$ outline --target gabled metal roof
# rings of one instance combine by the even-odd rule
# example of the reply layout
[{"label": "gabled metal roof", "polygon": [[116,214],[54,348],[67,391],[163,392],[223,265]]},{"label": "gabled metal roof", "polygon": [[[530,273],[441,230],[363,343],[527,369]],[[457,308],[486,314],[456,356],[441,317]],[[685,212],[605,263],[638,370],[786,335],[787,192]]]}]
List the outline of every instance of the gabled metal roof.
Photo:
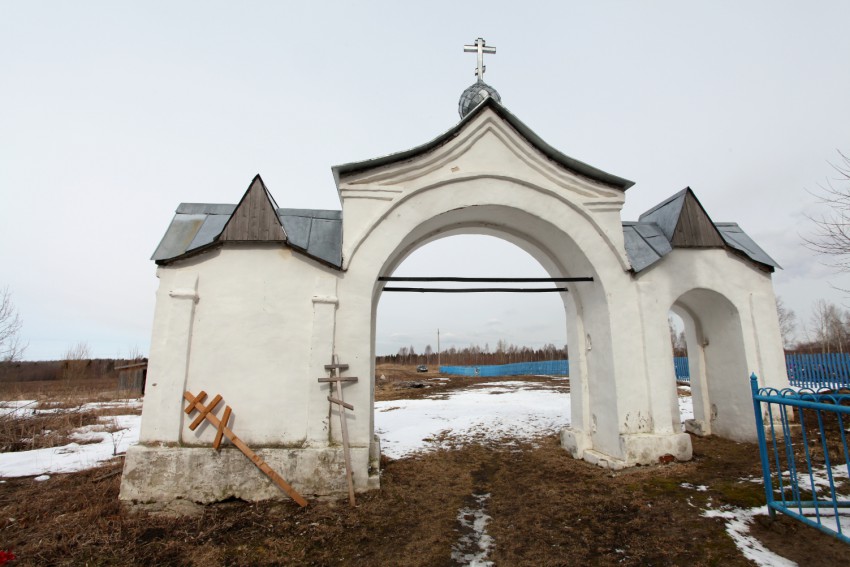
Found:
[{"label": "gabled metal roof", "polygon": [[[228,204],[183,203],[178,206],[174,217],[163,238],[152,257],[157,263],[163,264],[193,252],[197,252],[214,245],[237,206]],[[276,212],[287,234],[287,244],[311,257],[336,268],[341,268],[342,228],[342,211],[325,211],[321,210],[277,208]]]},{"label": "gabled metal roof", "polygon": [[754,261],[770,266],[781,269],[780,265],[753,241],[751,237],[744,232],[737,223],[731,222],[724,223],[714,223],[727,245],[741,252]]},{"label": "gabled metal roof", "polygon": [[[689,192],[694,193],[690,188],[686,188],[640,215],[639,222],[623,222],[624,240],[626,252],[635,273],[639,273],[655,264],[673,249],[674,233]],[[705,214],[708,221],[717,229],[727,248],[771,270],[782,267],[766,253],[735,223],[714,223]]]},{"label": "gabled metal roof", "polygon": [[521,135],[549,159],[577,174],[608,186],[625,191],[635,182],[613,175],[565,155],[547,143],[497,101],[489,96],[452,128],[430,141],[412,149],[364,161],[334,166],[332,170],[337,187],[342,175],[366,171],[390,164],[404,161],[428,152],[442,145],[457,136],[464,127],[486,108],[491,108]]},{"label": "gabled metal roof", "polygon": [[672,240],[675,229],[689,188],[685,189],[675,194],[661,203],[640,215],[639,220],[641,222],[652,223],[656,224],[667,238],[668,241]]},{"label": "gabled metal roof", "polygon": [[639,272],[651,266],[672,250],[671,245],[657,224],[652,223],[630,222],[623,222],[624,242],[627,255],[634,271]]}]

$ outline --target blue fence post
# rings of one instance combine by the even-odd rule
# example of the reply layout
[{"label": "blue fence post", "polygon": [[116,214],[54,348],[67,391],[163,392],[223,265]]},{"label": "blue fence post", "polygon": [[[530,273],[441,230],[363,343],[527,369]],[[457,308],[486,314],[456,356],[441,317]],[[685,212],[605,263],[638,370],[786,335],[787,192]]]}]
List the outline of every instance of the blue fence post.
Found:
[{"label": "blue fence post", "polygon": [[758,437],[759,449],[765,489],[768,510],[771,518],[775,518],[775,511],[773,507],[773,491],[767,447],[764,425],[763,415],[761,409],[761,402],[757,399],[758,395],[758,379],[755,373],[752,373],[750,378],[756,424]]}]

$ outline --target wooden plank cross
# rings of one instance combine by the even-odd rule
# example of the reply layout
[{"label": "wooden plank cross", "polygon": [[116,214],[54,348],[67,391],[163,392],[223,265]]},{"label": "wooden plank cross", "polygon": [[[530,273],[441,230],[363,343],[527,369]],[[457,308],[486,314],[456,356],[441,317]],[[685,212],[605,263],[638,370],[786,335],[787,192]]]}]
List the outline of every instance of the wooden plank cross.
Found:
[{"label": "wooden plank cross", "polygon": [[204,407],[203,402],[207,396],[206,392],[202,391],[196,396],[186,390],[184,397],[188,404],[184,411],[188,415],[197,410],[199,412],[189,427],[193,431],[205,420],[209,421],[212,426],[216,428],[216,435],[213,445],[214,449],[219,450],[222,437],[226,437],[256,466],[265,474],[280,488],[297,503],[302,507],[306,507],[308,503],[300,494],[279,475],[258,455],[253,451],[231,430],[227,426],[231,413],[230,405],[226,407],[221,421],[213,413],[216,407],[221,403],[222,399],[221,395],[216,395],[208,405]]},{"label": "wooden plank cross", "polygon": [[327,396],[328,401],[339,406],[339,411],[343,444],[344,457],[350,505],[356,506],[353,479],[353,472],[351,463],[349,437],[348,432],[345,410],[347,409],[354,410],[353,405],[345,402],[343,398],[342,387],[342,382],[358,382],[358,377],[342,377],[337,374],[348,369],[348,364],[339,364],[337,355],[333,355],[333,363],[329,365],[325,365],[325,369],[329,371],[331,377],[322,377],[318,378],[319,383],[333,383],[335,387],[336,398],[331,395]]}]

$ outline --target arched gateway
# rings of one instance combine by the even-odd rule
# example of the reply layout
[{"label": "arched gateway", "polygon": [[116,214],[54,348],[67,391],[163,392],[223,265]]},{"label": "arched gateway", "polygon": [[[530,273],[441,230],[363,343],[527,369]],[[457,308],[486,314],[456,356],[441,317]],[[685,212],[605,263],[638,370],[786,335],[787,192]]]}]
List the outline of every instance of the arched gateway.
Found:
[{"label": "arched gateway", "polygon": [[415,249],[436,238],[463,233],[492,234],[518,245],[539,261],[553,278],[591,277],[592,281],[570,282],[562,296],[569,336],[572,426],[561,433],[562,444],[575,457],[613,468],[655,462],[666,454],[685,461],[691,457],[691,444],[679,421],[667,317],[671,309],[683,315],[689,340],[696,409],[690,430],[740,439],[755,439],[746,378],[755,371],[765,385],[782,386],[786,381],[771,275],[775,264],[737,225],[714,223],[688,188],[631,222],[622,222],[620,214],[630,182],[567,157],[545,143],[489,94],[448,132],[418,148],[387,157],[333,168],[343,211],[279,209],[258,175],[238,205],[182,204],[154,256],[160,277],[140,440],[127,454],[121,498],[144,502],[184,499],[207,502],[233,497],[256,500],[284,496],[235,449],[210,450],[215,429],[189,429],[190,418],[184,412],[184,391],[220,393],[233,409],[232,429],[303,495],[345,494],[346,482],[337,406],[328,403],[329,385],[317,383],[335,356],[358,381],[345,384],[345,401],[355,408],[346,414],[356,490],[378,488],[379,443],[373,429],[375,318],[383,281]]}]

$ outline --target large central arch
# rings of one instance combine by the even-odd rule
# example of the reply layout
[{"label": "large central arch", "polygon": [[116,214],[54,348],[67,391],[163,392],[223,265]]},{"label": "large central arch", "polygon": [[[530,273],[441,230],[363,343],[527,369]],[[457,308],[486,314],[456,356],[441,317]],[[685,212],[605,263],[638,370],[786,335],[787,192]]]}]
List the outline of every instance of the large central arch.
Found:
[{"label": "large central arch", "polygon": [[[561,435],[564,445],[575,456],[612,466],[652,462],[665,453],[681,459],[690,458],[690,439],[672,427],[670,408],[660,403],[654,408],[643,373],[646,369],[640,338],[641,316],[637,290],[632,286],[619,215],[623,200],[622,187],[583,175],[554,162],[502,120],[493,109],[483,109],[455,138],[435,149],[395,162],[381,162],[337,170],[344,219],[344,281],[340,283],[338,319],[348,328],[369,328],[369,336],[338,334],[335,341],[338,351],[364,353],[359,372],[374,376],[374,347],[377,304],[383,285],[377,278],[389,275],[412,251],[434,239],[456,234],[486,234],[505,239],[531,254],[552,277],[593,277],[593,282],[570,283],[563,297],[571,362],[572,426]],[[361,439],[373,435],[372,415],[353,426]],[[367,400],[365,391],[360,399],[371,406],[374,393],[371,385]]]},{"label": "large central arch", "polygon": [[[574,394],[572,418],[574,426],[583,428],[589,393],[595,384],[588,384],[586,378],[586,335],[584,317],[589,316],[603,323],[610,321],[605,300],[604,282],[587,257],[577,246],[570,236],[554,225],[528,212],[500,204],[480,204],[472,206],[444,211],[409,229],[405,236],[392,241],[384,236],[384,228],[394,233],[398,227],[383,227],[373,235],[377,240],[364,246],[362,251],[374,249],[376,254],[386,254],[386,261],[376,271],[372,270],[372,292],[370,334],[370,360],[374,360],[377,307],[384,285],[376,279],[381,275],[390,275],[412,252],[434,240],[455,235],[476,234],[497,237],[516,245],[535,259],[552,278],[590,276],[595,281],[565,284],[569,291],[560,293],[566,321],[569,351],[573,353],[571,379]],[[422,210],[426,205],[421,198],[410,201],[410,206]],[[402,214],[397,217],[401,223],[406,215]],[[452,187],[444,186],[443,191],[452,191]],[[439,201],[439,195],[430,195]],[[491,193],[490,200],[497,201]]]}]

